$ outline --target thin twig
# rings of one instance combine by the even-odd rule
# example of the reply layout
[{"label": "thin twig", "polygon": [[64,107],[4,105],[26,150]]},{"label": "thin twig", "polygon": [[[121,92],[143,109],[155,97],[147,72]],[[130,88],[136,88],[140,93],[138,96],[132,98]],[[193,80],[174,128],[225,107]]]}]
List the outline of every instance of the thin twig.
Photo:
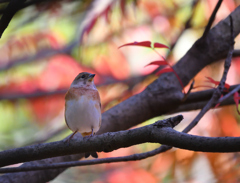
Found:
[{"label": "thin twig", "polygon": [[211,99],[209,101],[195,118],[183,131],[185,133],[189,132],[193,127],[197,125],[200,119],[204,116],[206,112],[217,104],[219,99],[220,98],[224,88],[225,83],[227,76],[227,74],[231,65],[232,56],[234,47],[233,28],[232,17],[230,16],[230,27],[231,37],[230,35],[231,42],[229,50],[228,55],[225,61],[224,70],[220,83],[213,94]]},{"label": "thin twig", "polygon": [[[186,103],[182,104],[173,110],[168,112],[167,114],[175,114],[181,112],[188,112],[190,111],[202,109],[208,102],[210,100],[204,100],[202,101],[198,101],[191,103]],[[233,98],[233,96],[230,97],[218,105],[218,109],[220,107],[227,106],[235,104],[235,102]]]},{"label": "thin twig", "polygon": [[136,161],[148,158],[160,153],[161,152],[164,152],[168,150],[173,147],[168,146],[164,146],[160,152],[159,150],[159,148],[148,152],[130,155],[129,156],[117,157],[104,158],[100,159],[88,160],[77,161],[67,162],[58,163],[50,164],[38,165],[21,167],[6,168],[2,168],[0,169],[0,173],[20,172],[27,171],[45,170],[48,169],[64,168],[80,166],[93,165],[106,163],[123,162],[132,161]]},{"label": "thin twig", "polygon": [[185,93],[183,100],[182,98],[182,102],[186,101],[186,100],[188,97],[194,86],[195,81],[193,80],[189,88],[189,89],[186,94]]},{"label": "thin twig", "polygon": [[[210,100],[210,99],[212,96],[215,90],[215,88],[213,89],[209,89],[201,91],[194,92],[190,93],[188,97],[183,104],[196,103],[194,102],[202,101],[206,101]],[[236,85],[234,85],[230,86],[229,91],[230,92],[232,92],[232,90],[235,90],[238,86],[239,88],[240,84]],[[224,96],[225,98],[225,95]]]},{"label": "thin twig", "polygon": [[239,91],[240,89],[240,85],[237,86],[237,87],[225,95],[221,98],[219,99],[218,103],[221,103],[228,98],[234,94],[234,93]]},{"label": "thin twig", "polygon": [[215,7],[215,8],[212,14],[211,15],[211,16],[207,25],[203,34],[202,38],[205,39],[212,25],[218,10],[219,10],[221,4],[223,0],[219,0]]},{"label": "thin twig", "polygon": [[[218,99],[219,99],[224,88],[225,83],[227,75],[228,72],[231,64],[231,61],[234,47],[233,28],[232,18],[230,14],[230,30],[231,34],[230,39],[231,37],[231,42],[227,58],[226,58],[225,62],[223,75],[219,85],[218,86],[212,96],[208,103],[206,104],[200,112],[195,118],[182,132],[187,133],[194,127],[198,124],[199,120],[203,117],[206,112],[218,103]],[[170,148],[171,147],[164,145],[160,147],[159,147],[158,151],[161,152],[165,150],[163,149]],[[217,13],[217,10],[216,11]]]},{"label": "thin twig", "polygon": [[240,55],[240,49],[237,49],[233,51],[233,57],[239,57]]},{"label": "thin twig", "polygon": [[[227,75],[228,72],[231,64],[231,62],[234,46],[233,29],[232,18],[230,15],[230,24],[231,40],[232,44],[230,46],[229,50],[228,55],[225,61],[224,72],[221,80],[219,85],[216,89],[212,96],[212,97],[209,101],[195,118],[182,132],[187,133],[194,127],[198,124],[199,121],[203,116],[209,109],[217,104],[218,100],[219,99],[224,88],[225,83]],[[169,149],[172,147],[164,145],[155,150],[161,152],[165,152],[165,149]]]}]

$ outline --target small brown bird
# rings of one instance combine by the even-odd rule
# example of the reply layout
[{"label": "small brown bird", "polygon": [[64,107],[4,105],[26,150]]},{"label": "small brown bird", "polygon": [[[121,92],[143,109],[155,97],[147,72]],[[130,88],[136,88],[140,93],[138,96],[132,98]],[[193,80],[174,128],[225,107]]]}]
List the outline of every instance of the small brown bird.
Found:
[{"label": "small brown bird", "polygon": [[[79,131],[83,137],[88,136],[93,136],[99,129],[101,125],[101,108],[100,97],[97,89],[94,83],[93,79],[95,75],[87,72],[83,72],[78,74],[72,83],[65,97],[65,120],[68,127],[74,133],[69,137],[68,141]],[[97,159],[97,152],[92,152],[90,153],[86,153],[84,157],[88,157],[90,154]]]}]

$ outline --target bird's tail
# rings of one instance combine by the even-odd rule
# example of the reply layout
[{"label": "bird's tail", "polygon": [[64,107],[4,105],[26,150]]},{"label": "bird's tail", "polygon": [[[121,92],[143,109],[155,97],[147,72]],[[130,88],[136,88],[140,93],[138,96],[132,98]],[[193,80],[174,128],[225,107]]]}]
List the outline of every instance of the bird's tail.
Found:
[{"label": "bird's tail", "polygon": [[98,156],[97,152],[88,152],[86,153],[85,154],[85,158],[88,158],[90,155],[95,158],[98,158]]},{"label": "bird's tail", "polygon": [[[85,154],[85,158],[88,158],[90,155],[94,158],[98,158],[98,156],[97,152],[86,152]],[[91,132],[87,133],[86,131],[85,133],[81,133],[83,137],[89,136],[93,133]]]}]

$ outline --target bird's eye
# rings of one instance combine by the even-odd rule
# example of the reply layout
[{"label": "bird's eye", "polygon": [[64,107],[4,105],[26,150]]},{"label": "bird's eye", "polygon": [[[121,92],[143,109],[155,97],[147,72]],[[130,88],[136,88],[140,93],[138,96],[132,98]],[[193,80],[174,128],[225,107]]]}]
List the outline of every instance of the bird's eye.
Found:
[{"label": "bird's eye", "polygon": [[85,75],[82,75],[81,78],[85,78]]}]

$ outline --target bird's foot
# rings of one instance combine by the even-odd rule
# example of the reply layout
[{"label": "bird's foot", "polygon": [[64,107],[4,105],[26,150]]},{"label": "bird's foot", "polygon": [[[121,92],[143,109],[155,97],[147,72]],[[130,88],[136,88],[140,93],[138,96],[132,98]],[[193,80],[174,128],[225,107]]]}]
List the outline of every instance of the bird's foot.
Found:
[{"label": "bird's foot", "polygon": [[92,137],[93,135],[92,134],[90,135],[84,136],[83,139],[88,139]]}]

